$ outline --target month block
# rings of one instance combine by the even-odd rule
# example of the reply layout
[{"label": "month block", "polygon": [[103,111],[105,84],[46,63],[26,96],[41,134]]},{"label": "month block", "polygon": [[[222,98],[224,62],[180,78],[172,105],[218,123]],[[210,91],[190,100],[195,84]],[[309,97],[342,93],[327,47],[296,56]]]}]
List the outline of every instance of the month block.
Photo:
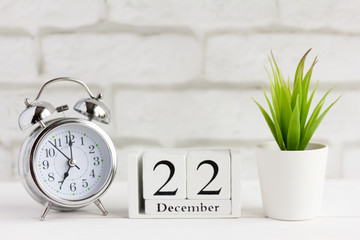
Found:
[{"label": "month block", "polygon": [[224,150],[194,150],[189,152],[187,158],[187,199],[230,199],[231,197],[230,191],[231,187],[230,179],[231,177],[231,166],[230,151]]},{"label": "month block", "polygon": [[145,214],[164,215],[227,215],[231,213],[231,200],[203,200],[145,200]]},{"label": "month block", "polygon": [[186,199],[186,162],[187,150],[164,150],[162,151],[149,151],[144,154],[143,159],[143,195],[144,199]]}]

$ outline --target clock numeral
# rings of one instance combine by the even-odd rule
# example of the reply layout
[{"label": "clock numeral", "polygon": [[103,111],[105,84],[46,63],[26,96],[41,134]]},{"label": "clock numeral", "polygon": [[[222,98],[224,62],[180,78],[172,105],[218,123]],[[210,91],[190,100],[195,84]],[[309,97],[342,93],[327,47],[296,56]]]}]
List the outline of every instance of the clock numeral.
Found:
[{"label": "clock numeral", "polygon": [[93,160],[95,161],[94,164],[96,166],[98,166],[100,163],[99,157],[94,157]]},{"label": "clock numeral", "polygon": [[68,135],[65,136],[66,140],[66,144],[69,144],[69,139],[71,138],[71,142],[74,143],[75,143],[75,139],[74,141],[75,136],[74,135],[70,135],[70,138],[69,137]]},{"label": "clock numeral", "polygon": [[53,148],[48,148],[50,149],[45,149],[46,153],[46,157],[54,157],[55,155],[55,149]]},{"label": "clock numeral", "polygon": [[94,168],[89,175],[90,176],[93,178],[95,178]]},{"label": "clock numeral", "polygon": [[81,145],[84,145],[84,140],[82,136],[81,139]]},{"label": "clock numeral", "polygon": [[49,168],[49,162],[46,160],[45,159],[42,163],[44,171],[45,170]]},{"label": "clock numeral", "polygon": [[95,153],[94,148],[95,150],[95,146],[94,145],[90,145],[89,148],[90,151],[89,152],[90,154],[94,154]]},{"label": "clock numeral", "polygon": [[53,182],[55,180],[54,175],[54,173],[49,173],[48,176],[48,180],[49,182]]},{"label": "clock numeral", "polygon": [[88,187],[88,181],[87,183],[86,179],[82,179],[82,187],[84,188]]},{"label": "clock numeral", "polygon": [[76,183],[74,182],[73,181],[70,185],[70,190],[73,192],[77,191],[76,190]]},{"label": "clock numeral", "polygon": [[55,147],[61,147],[61,139],[60,138],[58,139],[54,139],[54,143]]}]

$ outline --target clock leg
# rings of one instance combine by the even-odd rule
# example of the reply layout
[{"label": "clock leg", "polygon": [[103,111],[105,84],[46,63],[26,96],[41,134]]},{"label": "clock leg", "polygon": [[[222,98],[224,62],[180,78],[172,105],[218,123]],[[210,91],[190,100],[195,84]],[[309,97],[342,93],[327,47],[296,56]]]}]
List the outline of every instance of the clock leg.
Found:
[{"label": "clock leg", "polygon": [[108,210],[107,212],[100,200],[99,199],[94,202],[96,206],[100,209],[104,216],[106,216],[108,214]]},{"label": "clock leg", "polygon": [[50,210],[53,204],[51,202],[47,202],[45,205],[43,212],[40,218],[41,221],[44,221],[47,214]]}]

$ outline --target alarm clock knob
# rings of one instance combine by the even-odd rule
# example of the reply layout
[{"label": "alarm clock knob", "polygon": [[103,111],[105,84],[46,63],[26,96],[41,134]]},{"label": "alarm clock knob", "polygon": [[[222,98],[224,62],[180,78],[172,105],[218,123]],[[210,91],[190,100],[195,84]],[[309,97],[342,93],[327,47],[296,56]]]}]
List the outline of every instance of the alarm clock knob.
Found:
[{"label": "alarm clock knob", "polygon": [[27,106],[25,110],[21,113],[18,120],[19,126],[21,130],[24,130],[28,128],[37,123],[38,123],[43,127],[45,127],[43,120],[55,112],[55,109],[50,103],[41,101],[37,101],[37,102]]},{"label": "alarm clock knob", "polygon": [[90,98],[85,98],[80,100],[75,104],[74,109],[76,111],[86,116],[91,120],[95,120],[106,124],[109,124],[111,119],[110,112],[109,108],[100,100],[97,97],[96,99]]},{"label": "alarm clock knob", "polygon": [[56,110],[58,113],[66,111],[69,109],[68,105],[63,105],[58,107],[57,106]]}]

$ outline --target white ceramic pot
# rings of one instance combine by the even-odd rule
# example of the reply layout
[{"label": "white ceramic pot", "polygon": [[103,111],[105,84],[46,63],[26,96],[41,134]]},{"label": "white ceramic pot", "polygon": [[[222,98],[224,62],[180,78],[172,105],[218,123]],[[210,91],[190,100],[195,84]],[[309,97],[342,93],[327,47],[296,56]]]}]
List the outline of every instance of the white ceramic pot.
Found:
[{"label": "white ceramic pot", "polygon": [[263,205],[265,215],[271,218],[282,220],[304,220],[313,218],[318,216],[321,207],[323,190],[323,186],[325,175],[328,147],[322,144],[310,143],[305,151],[281,151],[275,142],[270,142],[257,145],[256,153],[259,175]]}]

